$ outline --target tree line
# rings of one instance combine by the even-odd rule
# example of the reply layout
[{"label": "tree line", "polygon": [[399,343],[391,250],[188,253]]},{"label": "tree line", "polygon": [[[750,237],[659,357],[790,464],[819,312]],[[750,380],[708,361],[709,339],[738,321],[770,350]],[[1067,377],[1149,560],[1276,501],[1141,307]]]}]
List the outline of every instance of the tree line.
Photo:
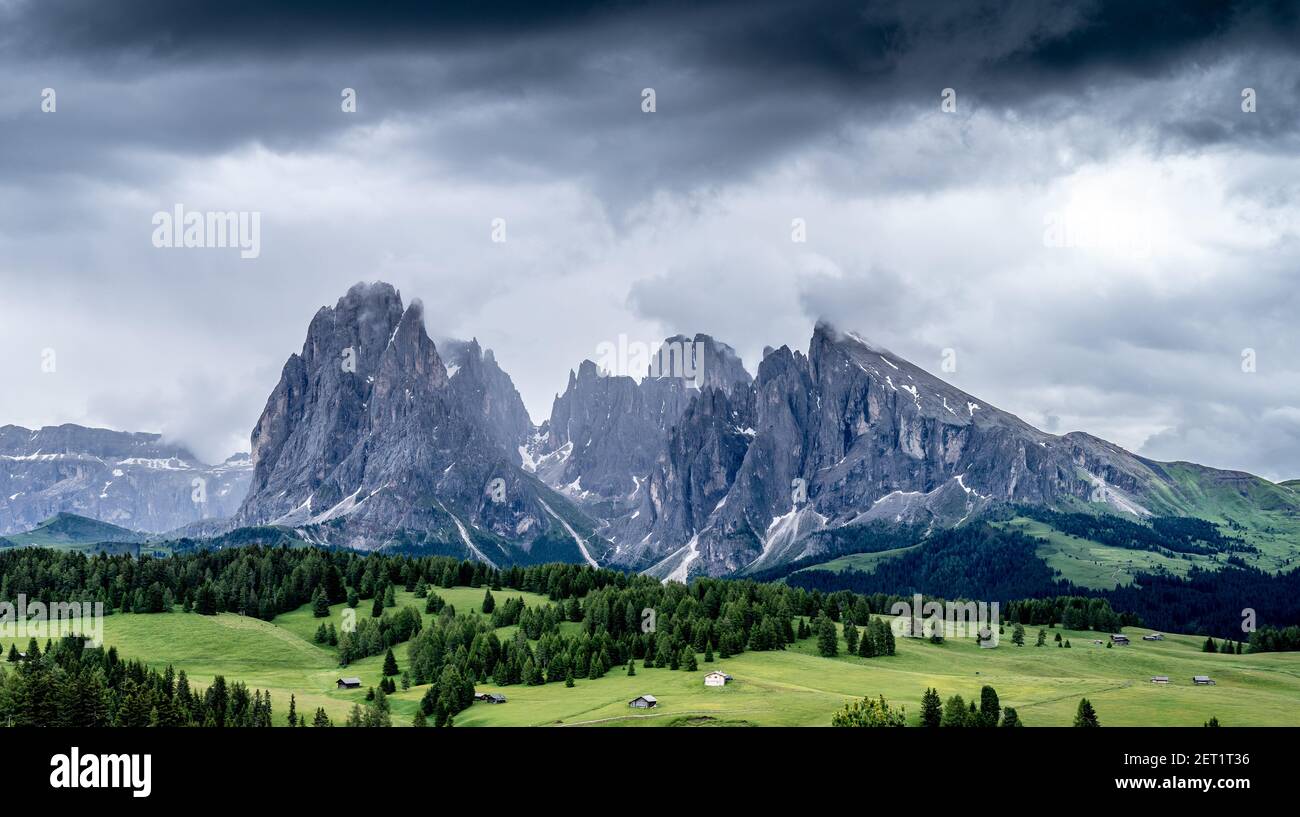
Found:
[{"label": "tree line", "polygon": [[0,665],[0,725],[20,727],[268,727],[272,725],[271,693],[249,689],[241,682],[228,683],[220,674],[206,690],[192,686],[184,670],[176,673],[170,665],[160,672],[139,662],[120,659],[115,649],[89,648],[82,638],[67,636],[55,642],[47,642],[43,650],[33,638],[22,657]]}]

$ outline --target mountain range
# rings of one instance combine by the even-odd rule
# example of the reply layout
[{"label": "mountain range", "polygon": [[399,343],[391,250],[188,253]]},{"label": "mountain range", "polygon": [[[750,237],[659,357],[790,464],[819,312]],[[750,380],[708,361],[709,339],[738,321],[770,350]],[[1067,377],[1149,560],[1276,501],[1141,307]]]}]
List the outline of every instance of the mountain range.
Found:
[{"label": "mountain range", "polygon": [[235,455],[217,466],[203,463],[183,446],[165,442],[159,434],[113,431],[70,424],[33,430],[13,425],[0,427],[0,535],[26,531],[62,512],[72,513],[142,532],[161,533],[206,519],[229,518],[246,494],[253,464],[247,455]]},{"label": "mountain range", "polygon": [[[241,527],[276,526],[306,541],[358,548],[416,547],[501,565],[561,560],[615,566],[667,579],[748,573],[851,549],[862,532],[905,524],[923,530],[958,525],[1009,505],[1025,504],[1145,517],[1198,516],[1264,536],[1278,523],[1300,519],[1300,492],[1245,473],[1146,459],[1088,433],[1048,434],[850,332],[819,322],[806,349],[768,348],[752,377],[732,347],[706,334],[670,336],[644,378],[610,374],[588,359],[574,369],[543,424],[534,426],[510,377],[475,340],[431,339],[418,300],[406,305],[392,285],[360,283],[312,318],[302,350],[288,358],[251,435],[252,457],[209,468],[154,436],[86,429],[0,429],[0,453],[11,472],[0,505],[0,533],[24,529],[62,510],[141,530],[162,531],[206,519],[189,532],[220,533]],[[179,480],[206,474],[219,485],[200,514]],[[661,357],[668,348],[685,356],[678,372]]]}]

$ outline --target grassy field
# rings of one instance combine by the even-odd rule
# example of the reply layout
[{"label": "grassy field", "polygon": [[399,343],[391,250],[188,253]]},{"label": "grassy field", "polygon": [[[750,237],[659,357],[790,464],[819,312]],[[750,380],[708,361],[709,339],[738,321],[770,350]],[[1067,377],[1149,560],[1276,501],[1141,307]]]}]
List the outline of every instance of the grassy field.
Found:
[{"label": "grassy field", "polygon": [[1164,571],[1183,577],[1193,565],[1213,569],[1222,563],[1211,557],[1189,554],[1171,555],[1147,551],[1114,547],[1059,531],[1043,522],[1022,517],[1017,517],[1005,523],[1005,527],[1045,540],[1045,544],[1039,546],[1036,553],[1048,566],[1061,572],[1062,577],[1080,586],[1095,589],[1111,589],[1122,584],[1131,584],[1135,573]]},{"label": "grassy field", "polygon": [[848,570],[855,570],[863,572],[872,572],[880,562],[900,556],[921,546],[919,544],[906,547],[898,548],[878,552],[849,554],[821,563],[807,567],[800,570],[823,570],[835,572],[842,572]]},{"label": "grassy field", "polygon": [[[848,700],[878,693],[904,707],[915,722],[923,689],[933,685],[944,695],[978,696],[981,685],[993,684],[1005,705],[1015,706],[1027,725],[1069,725],[1080,697],[1092,699],[1104,725],[1199,725],[1214,715],[1225,725],[1300,725],[1300,654],[1225,655],[1201,653],[1201,636],[1170,636],[1163,642],[1141,642],[1144,630],[1129,628],[1132,646],[1109,649],[1091,644],[1098,634],[1060,630],[1074,644],[1069,650],[1053,646],[1033,647],[1036,628],[1029,628],[1026,647],[1014,647],[1008,631],[998,649],[979,649],[973,642],[955,639],[937,645],[921,640],[899,639],[897,656],[871,659],[818,657],[814,639],[803,640],[784,652],[749,653],[701,666],[695,673],[638,667],[634,678],[618,667],[600,680],[579,680],[572,690],[562,685],[479,687],[479,691],[500,691],[510,699],[505,705],[476,704],[456,716],[457,726],[528,725],[828,725],[832,713]],[[124,656],[186,670],[195,684],[206,687],[217,673],[272,692],[277,720],[286,717],[290,693],[296,696],[299,714],[323,707],[337,723],[380,679],[381,655],[339,669],[333,649],[310,643],[319,621],[305,607],[269,622],[228,614],[112,615],[105,620],[105,640]],[[425,688],[417,687],[391,695],[394,725],[408,725]],[[475,612],[484,592],[481,588],[436,589],[461,612]],[[703,675],[715,666],[736,678],[724,688],[704,688]],[[659,698],[661,706],[646,712],[629,710],[627,700],[646,692]],[[363,690],[337,691],[334,683],[341,674],[362,677]],[[1213,676],[1216,687],[1194,687],[1189,679],[1198,673]],[[528,604],[545,603],[544,597],[501,591],[496,599],[522,594]],[[1169,675],[1170,686],[1155,686],[1148,681],[1152,675]],[[333,608],[331,620],[340,624],[343,605]],[[398,604],[417,602],[410,594],[399,593]],[[394,649],[400,665],[405,665],[406,648]]]}]

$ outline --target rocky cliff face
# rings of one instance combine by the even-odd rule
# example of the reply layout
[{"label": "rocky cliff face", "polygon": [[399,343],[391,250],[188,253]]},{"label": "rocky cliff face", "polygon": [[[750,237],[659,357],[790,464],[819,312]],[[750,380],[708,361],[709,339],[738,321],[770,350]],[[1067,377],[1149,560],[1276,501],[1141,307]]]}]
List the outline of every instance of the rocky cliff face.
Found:
[{"label": "rocky cliff face", "polygon": [[950,526],[1009,502],[1090,507],[1119,513],[1196,515],[1210,505],[1243,516],[1264,512],[1300,516],[1300,492],[1241,473],[1146,460],[1088,434],[1047,434],[849,332],[818,324],[806,351],[769,348],[752,379],[730,347],[706,335],[669,337],[663,348],[690,355],[684,368],[658,361],[641,380],[602,371],[590,360],[576,367],[543,426],[534,428],[509,376],[477,341],[431,340],[418,302],[406,306],[391,285],[360,284],[312,318],[301,353],[290,355],[252,434],[252,457],[207,467],[155,436],[65,426],[37,431],[0,427],[0,534],[26,530],[59,512],[70,512],[143,531],[186,530],[205,537],[242,525],[280,525],[308,540],[364,548],[407,544],[502,565],[562,560],[611,565],[676,580],[754,571],[821,554],[869,525]]},{"label": "rocky cliff face", "polygon": [[292,526],[309,539],[368,549],[391,544],[420,545],[497,564],[562,559],[593,562],[605,551],[583,514],[519,467],[519,444],[530,437],[531,426],[508,377],[476,343],[447,343],[451,368],[427,333],[418,301],[403,309],[400,295],[388,284],[358,284],[332,308],[322,308],[312,321],[301,353],[290,356],[252,435],[254,474],[249,494],[233,523]]},{"label": "rocky cliff face", "polygon": [[[824,552],[821,532],[871,524],[953,525],[1002,503],[1101,503],[1111,510],[1141,516],[1169,509],[1169,492],[1178,490],[1161,467],[1087,434],[1048,435],[857,336],[821,324],[815,329],[807,355],[784,347],[768,351],[753,382],[735,380],[730,389],[710,387],[690,392],[686,407],[659,423],[639,421],[631,432],[618,427],[629,420],[618,408],[639,405],[634,382],[606,383],[581,369],[557,404],[550,434],[559,423],[584,429],[562,462],[568,470],[538,471],[558,486],[577,471],[589,509],[603,517],[602,531],[614,545],[610,562],[678,581],[700,574],[719,575],[770,567]],[[587,484],[587,474],[617,474],[621,468],[626,481]]]},{"label": "rocky cliff face", "polygon": [[25,531],[64,511],[143,532],[163,532],[202,520],[229,516],[244,498],[252,472],[251,461],[241,454],[215,466],[204,464],[182,446],[164,443],[158,434],[122,432],[68,425],[32,430],[11,425],[0,427],[0,534]]},{"label": "rocky cliff face", "polygon": [[[671,429],[701,390],[745,388],[751,379],[733,349],[701,333],[693,338],[678,336],[667,338],[643,380],[602,371],[590,360],[583,361],[576,372],[571,371],[566,391],[555,399],[550,420],[544,424],[530,451],[530,466],[550,484],[586,501],[619,501],[634,493],[662,452]],[[688,365],[679,367],[672,356],[681,352],[690,356]]]}]

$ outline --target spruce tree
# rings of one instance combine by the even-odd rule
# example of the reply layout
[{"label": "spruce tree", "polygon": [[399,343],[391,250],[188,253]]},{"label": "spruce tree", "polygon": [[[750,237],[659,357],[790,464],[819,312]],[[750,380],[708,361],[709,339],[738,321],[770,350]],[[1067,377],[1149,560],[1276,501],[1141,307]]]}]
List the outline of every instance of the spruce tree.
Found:
[{"label": "spruce tree", "polygon": [[855,624],[851,621],[846,621],[843,626],[843,632],[846,648],[846,653],[850,655],[856,654],[858,650],[858,632]]},{"label": "spruce tree", "polygon": [[1023,723],[1019,719],[1017,711],[1011,707],[1005,707],[1003,710],[1002,721],[1000,726],[1009,728],[1022,727]]},{"label": "spruce tree", "polygon": [[1073,724],[1074,727],[1099,727],[1100,725],[1097,715],[1093,707],[1087,698],[1081,698]]},{"label": "spruce tree", "polygon": [[490,615],[495,608],[495,601],[489,588],[485,593],[481,608],[483,613],[486,615]]},{"label": "spruce tree", "polygon": [[627,666],[626,676],[630,677],[634,677],[636,674],[635,662],[633,659],[629,659]]},{"label": "spruce tree", "polygon": [[818,641],[818,653],[824,657],[834,657],[838,655],[838,636],[834,622],[824,614],[819,617],[816,626]]},{"label": "spruce tree", "polygon": [[998,725],[1001,714],[1001,708],[998,696],[993,687],[986,685],[981,688],[980,715],[980,726],[987,727],[994,727]]},{"label": "spruce tree", "polygon": [[927,688],[922,698],[921,723],[922,727],[936,728],[940,726],[942,720],[943,708],[940,697],[934,688]]},{"label": "spruce tree", "polygon": [[386,651],[383,666],[383,674],[386,676],[394,676],[398,674],[399,670],[395,656],[391,648]]},{"label": "spruce tree", "polygon": [[323,588],[318,586],[313,595],[311,604],[313,616],[317,618],[327,618],[330,614],[329,603],[324,592]]},{"label": "spruce tree", "polygon": [[954,695],[948,699],[944,706],[940,726],[945,727],[967,727],[967,711],[965,703],[960,695]]}]

